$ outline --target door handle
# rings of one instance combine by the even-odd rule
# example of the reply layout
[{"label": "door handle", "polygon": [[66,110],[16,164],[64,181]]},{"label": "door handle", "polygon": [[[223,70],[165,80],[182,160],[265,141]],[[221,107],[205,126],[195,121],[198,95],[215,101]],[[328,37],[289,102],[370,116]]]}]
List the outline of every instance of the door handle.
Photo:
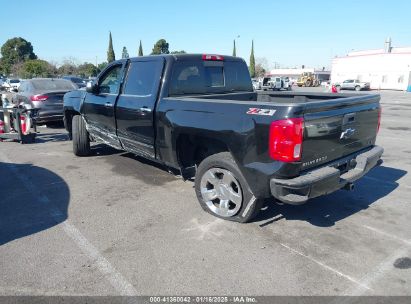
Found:
[{"label": "door handle", "polygon": [[107,102],[106,104],[105,102],[105,107],[113,107],[113,104],[109,102]]},{"label": "door handle", "polygon": [[141,107],[143,108],[139,108],[139,111],[145,113],[150,113],[153,111],[151,109],[146,107]]}]

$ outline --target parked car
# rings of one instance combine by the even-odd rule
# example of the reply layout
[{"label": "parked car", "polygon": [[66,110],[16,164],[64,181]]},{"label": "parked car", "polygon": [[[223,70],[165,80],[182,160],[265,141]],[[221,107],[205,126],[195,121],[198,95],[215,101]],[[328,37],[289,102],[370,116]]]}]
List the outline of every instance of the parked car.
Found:
[{"label": "parked car", "polygon": [[271,90],[278,91],[282,89],[289,90],[291,90],[291,87],[290,82],[288,77],[282,77],[277,76],[273,77],[264,77],[262,82],[262,86],[263,90]]},{"label": "parked car", "polygon": [[259,90],[261,89],[261,85],[259,81],[257,80],[259,79],[251,79],[252,81],[252,83],[254,90]]},{"label": "parked car", "polygon": [[19,104],[20,103],[30,104],[34,108],[39,108],[37,123],[41,124],[59,121],[62,121],[63,115],[63,98],[64,94],[70,91],[78,89],[78,87],[70,81],[63,79],[41,78],[33,78],[35,79],[26,80],[22,82],[16,94],[13,99],[13,103]]},{"label": "parked car", "polygon": [[246,62],[241,58],[228,56],[179,54],[175,55],[144,56],[111,62],[87,89],[70,92],[64,95],[64,119],[66,128],[73,141],[73,153],[78,156],[91,155],[90,141],[102,142],[115,148],[133,153],[175,170],[185,179],[194,178],[196,195],[201,206],[204,210],[220,218],[241,222],[249,221],[260,211],[263,198],[274,197],[282,203],[301,204],[311,198],[330,193],[340,189],[352,190],[354,182],[378,164],[384,149],[375,145],[380,118],[380,96],[376,94],[366,94],[356,96],[326,93],[256,93],[253,89]]},{"label": "parked car", "polygon": [[7,90],[11,92],[12,91],[18,90],[18,89],[20,85],[20,80],[18,79],[7,79],[5,84],[2,86],[6,87]]},{"label": "parked car", "polygon": [[269,88],[269,89],[274,90],[280,90],[282,87],[282,82],[281,77],[271,77],[267,84]]},{"label": "parked car", "polygon": [[343,81],[341,84],[336,84],[337,89],[346,90],[354,90],[358,91],[363,90],[369,90],[370,88],[370,83],[366,82],[362,82],[358,80],[351,79]]},{"label": "parked car", "polygon": [[269,89],[270,89],[270,87],[269,82],[271,81],[271,77],[263,77],[261,83],[261,89],[265,91]]},{"label": "parked car", "polygon": [[287,90],[291,90],[292,88],[292,84],[289,78],[289,77],[285,76],[287,77],[281,77],[281,88]]},{"label": "parked car", "polygon": [[78,88],[82,88],[86,87],[86,80],[85,82],[82,78],[73,76],[63,76],[62,79],[64,79],[68,80],[72,82],[78,86]]}]

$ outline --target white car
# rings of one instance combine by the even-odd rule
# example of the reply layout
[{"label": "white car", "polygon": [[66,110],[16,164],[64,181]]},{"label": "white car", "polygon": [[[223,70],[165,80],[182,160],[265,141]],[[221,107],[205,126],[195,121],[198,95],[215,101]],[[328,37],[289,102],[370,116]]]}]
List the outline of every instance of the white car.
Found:
[{"label": "white car", "polygon": [[16,90],[20,87],[20,80],[18,79],[7,79],[6,81],[7,87],[9,91]]},{"label": "white car", "polygon": [[259,81],[256,79],[252,79],[252,83],[254,90],[258,90],[261,89],[261,85]]},{"label": "white car", "polygon": [[325,80],[323,81],[322,81],[320,85],[326,87],[330,86],[331,83],[330,80]]},{"label": "white car", "polygon": [[277,77],[273,76],[274,77],[264,77],[262,81],[261,88],[264,90],[269,90],[267,89],[274,90],[280,90],[282,86],[281,81],[281,77]]},{"label": "white car", "polygon": [[291,90],[291,84],[289,78],[290,77],[283,77],[276,76],[272,77],[266,77],[263,79],[263,83],[262,88],[265,90],[269,89],[271,90],[278,91],[282,89],[289,90]]},{"label": "white car", "polygon": [[290,81],[289,77],[281,77],[282,84],[282,88],[286,90],[291,90],[292,84]]},{"label": "white car", "polygon": [[369,90],[370,88],[370,83],[368,82],[362,82],[358,80],[352,79],[348,79],[339,84],[336,84],[336,87],[342,90],[354,90],[358,91],[363,90]]}]

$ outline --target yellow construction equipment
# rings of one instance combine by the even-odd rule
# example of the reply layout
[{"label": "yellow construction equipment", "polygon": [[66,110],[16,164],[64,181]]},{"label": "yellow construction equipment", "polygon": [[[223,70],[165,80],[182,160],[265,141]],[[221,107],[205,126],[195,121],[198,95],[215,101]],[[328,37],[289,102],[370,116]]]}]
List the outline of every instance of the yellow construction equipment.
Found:
[{"label": "yellow construction equipment", "polygon": [[299,77],[297,81],[297,85],[300,87],[314,87],[319,85],[319,81],[318,80],[312,72],[303,72],[301,76]]}]

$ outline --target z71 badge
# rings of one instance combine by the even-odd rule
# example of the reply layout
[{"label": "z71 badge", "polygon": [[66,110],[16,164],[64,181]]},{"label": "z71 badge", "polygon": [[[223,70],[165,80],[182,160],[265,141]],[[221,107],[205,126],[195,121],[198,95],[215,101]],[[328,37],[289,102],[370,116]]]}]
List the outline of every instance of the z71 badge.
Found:
[{"label": "z71 badge", "polygon": [[257,115],[269,116],[273,116],[276,111],[277,110],[271,109],[267,109],[253,108],[249,108],[249,109],[246,113],[246,114]]}]

